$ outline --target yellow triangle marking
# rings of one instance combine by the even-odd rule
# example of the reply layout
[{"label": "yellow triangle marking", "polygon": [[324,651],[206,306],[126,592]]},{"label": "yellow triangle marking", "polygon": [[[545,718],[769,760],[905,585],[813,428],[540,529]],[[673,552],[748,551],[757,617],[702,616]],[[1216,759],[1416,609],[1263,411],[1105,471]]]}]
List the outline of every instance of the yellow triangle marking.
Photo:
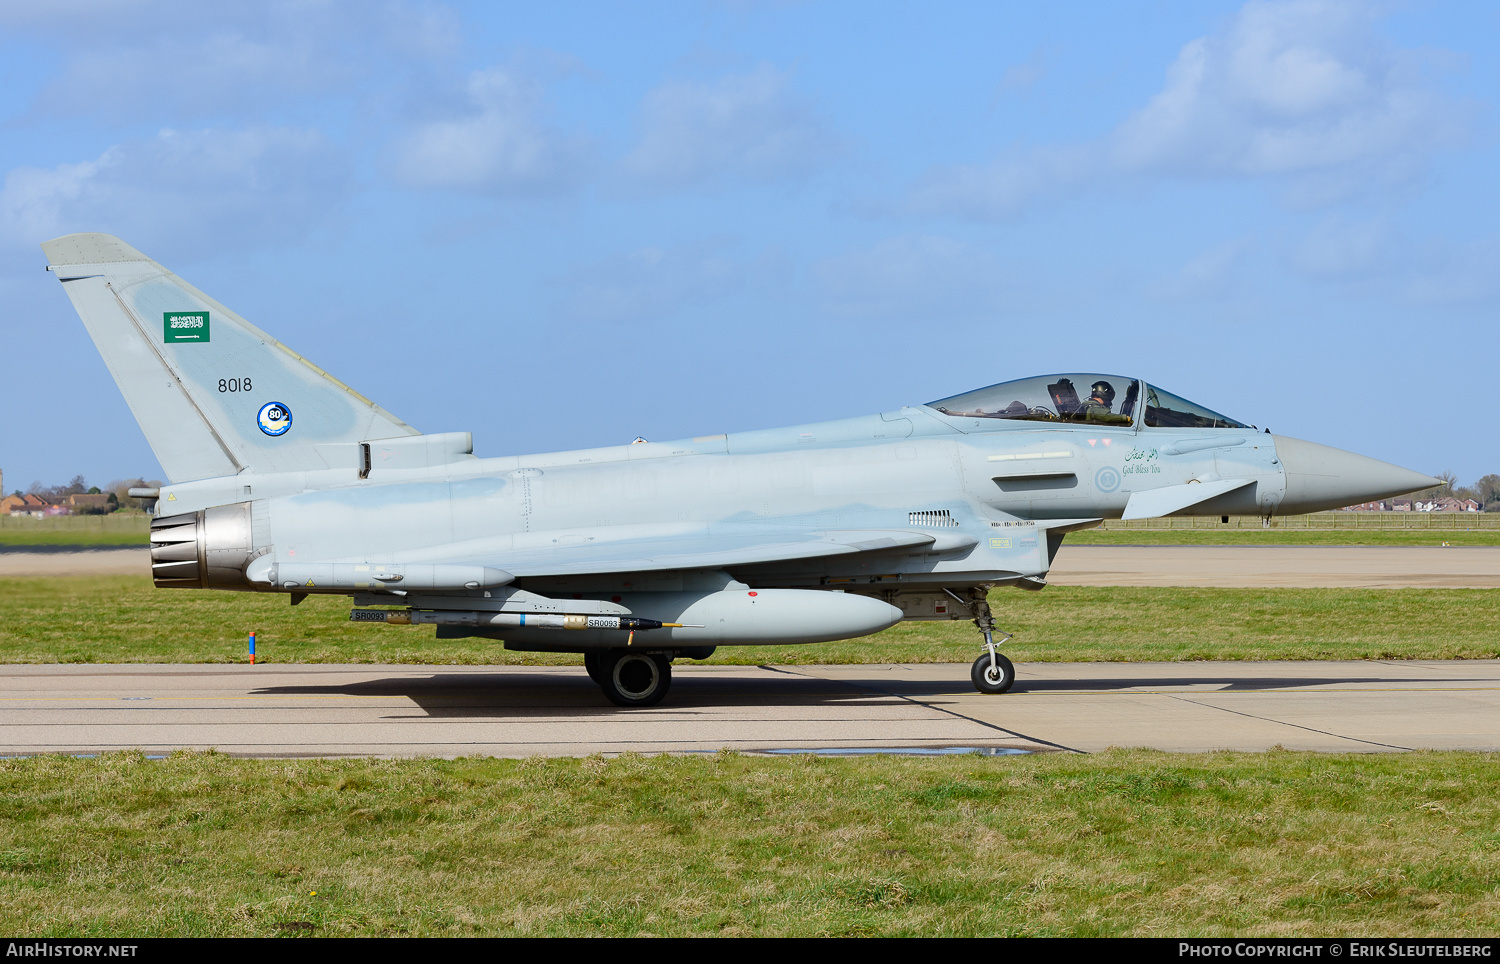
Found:
[{"label": "yellow triangle marking", "polygon": [[168,497],[168,501],[176,501],[175,493],[169,493]]},{"label": "yellow triangle marking", "polygon": [[306,582],[305,586],[308,587],[313,587],[314,585],[313,581],[310,579]]}]

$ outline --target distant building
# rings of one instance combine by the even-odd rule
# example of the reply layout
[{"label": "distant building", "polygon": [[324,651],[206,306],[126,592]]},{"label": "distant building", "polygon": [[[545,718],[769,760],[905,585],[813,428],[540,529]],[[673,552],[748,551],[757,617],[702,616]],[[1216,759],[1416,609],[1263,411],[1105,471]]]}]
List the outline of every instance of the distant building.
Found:
[{"label": "distant building", "polygon": [[18,494],[0,498],[0,513],[11,513],[17,510],[27,511],[37,508],[42,508],[50,503],[38,496],[27,494]]},{"label": "distant building", "polygon": [[7,513],[11,515],[27,515],[37,518],[49,516],[69,514],[71,510],[67,505],[56,505],[39,496],[28,494],[8,496],[0,500],[0,513]]},{"label": "distant building", "polygon": [[62,501],[73,512],[77,513],[82,512],[106,513],[112,510],[109,500],[109,494],[77,494],[68,496]]},{"label": "distant building", "polygon": [[1478,512],[1482,510],[1479,503],[1471,499],[1458,499],[1450,497],[1443,497],[1425,501],[1418,501],[1413,504],[1416,511],[1435,512]]}]

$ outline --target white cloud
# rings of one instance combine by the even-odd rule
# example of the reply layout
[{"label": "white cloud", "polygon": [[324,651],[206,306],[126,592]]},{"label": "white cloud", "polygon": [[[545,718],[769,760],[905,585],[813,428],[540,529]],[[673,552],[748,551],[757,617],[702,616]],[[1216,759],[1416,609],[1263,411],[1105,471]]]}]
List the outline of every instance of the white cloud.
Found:
[{"label": "white cloud", "polygon": [[921,214],[950,214],[979,219],[1002,219],[1017,214],[1039,201],[1055,197],[1059,192],[1090,182],[1098,176],[1101,167],[1098,148],[1092,145],[1069,145],[1018,150],[988,165],[954,165],[935,168],[923,176],[911,190],[907,200],[908,209]]},{"label": "white cloud", "polygon": [[904,318],[914,322],[927,322],[959,316],[992,315],[1001,309],[1014,285],[998,256],[970,244],[940,236],[904,236],[885,239],[870,247],[827,258],[813,266],[813,278],[825,308],[832,313],[852,317],[883,317]]},{"label": "white cloud", "polygon": [[674,248],[646,247],[599,262],[574,272],[564,283],[570,289],[561,306],[561,313],[569,319],[587,322],[619,322],[660,319],[689,304],[701,303],[742,292],[748,288],[773,289],[783,284],[790,269],[783,254],[771,248],[749,257],[737,256],[727,242],[711,240]]},{"label": "white cloud", "polygon": [[[1462,240],[1434,235],[1415,237],[1384,215],[1354,218],[1332,214],[1319,219],[1287,253],[1287,264],[1296,273],[1320,282],[1339,284],[1370,298],[1444,310],[1492,306],[1500,297],[1500,275],[1493,269],[1500,255],[1500,236],[1477,237]],[[1410,316],[1413,332],[1429,332],[1433,317],[1424,312]]]},{"label": "white cloud", "polygon": [[592,150],[586,139],[564,133],[542,121],[544,103],[540,85],[498,66],[469,75],[465,90],[466,109],[458,116],[420,124],[394,145],[392,169],[399,180],[411,187],[446,188],[470,192],[519,195],[552,193],[574,185],[588,166]]},{"label": "white cloud", "polygon": [[749,74],[724,78],[712,84],[679,82],[668,83],[650,92],[642,104],[639,141],[624,163],[628,173],[646,182],[685,184],[725,173],[758,181],[805,176],[827,165],[843,151],[843,145],[824,118],[790,91],[789,75],[764,65]]},{"label": "white cloud", "polygon": [[1008,94],[1028,92],[1046,76],[1053,53],[1046,48],[1036,48],[1026,62],[1011,65],[1005,70],[1001,80],[996,86],[991,103],[991,108],[999,98]]},{"label": "white cloud", "polygon": [[1290,253],[1292,266],[1301,273],[1323,280],[1348,280],[1399,271],[1405,266],[1398,263],[1396,235],[1389,221],[1382,217],[1357,221],[1338,216],[1328,216],[1316,224]]},{"label": "white cloud", "polygon": [[53,3],[0,6],[0,21],[15,35],[44,35],[62,60],[56,77],[41,90],[34,109],[38,116],[97,114],[117,122],[172,118],[178,123],[228,114],[265,116],[269,110],[302,107],[307,97],[364,97],[412,67],[453,52],[459,42],[456,17],[443,6],[392,1],[374,4],[345,0],[229,0],[208,5],[180,0],[146,3],[63,0]]},{"label": "white cloud", "polygon": [[69,60],[61,77],[40,95],[38,107],[46,115],[74,113],[105,113],[120,121],[146,116],[201,116],[224,110],[242,110],[267,96],[332,86],[343,80],[343,64],[324,58],[309,38],[287,38],[283,43],[226,32],[197,37],[186,43],[158,37],[140,47],[96,49]]},{"label": "white cloud", "polygon": [[263,127],[238,130],[161,131],[156,137],[114,145],[93,160],[46,169],[23,167],[8,171],[0,197],[0,223],[6,243],[30,245],[67,232],[106,231],[145,245],[164,242],[183,252],[242,248],[271,240],[297,240],[335,215],[354,187],[348,162],[317,130]]},{"label": "white cloud", "polygon": [[[1493,236],[1464,242],[1434,241],[1427,244],[1416,259],[1417,269],[1405,284],[1403,294],[1412,301],[1425,306],[1491,306],[1500,300],[1500,273],[1496,272],[1495,265],[1500,262],[1500,237]],[[1488,318],[1483,320],[1469,333],[1480,337],[1493,336],[1492,326]],[[1430,324],[1430,318],[1420,317],[1414,321],[1420,325]]]},{"label": "white cloud", "polygon": [[99,169],[110,164],[110,152],[95,161],[61,165],[52,169],[17,167],[6,174],[4,189],[0,191],[0,222],[12,243],[39,242],[60,233],[60,226],[68,222],[68,209],[75,207]]},{"label": "white cloud", "polygon": [[1203,175],[1280,175],[1387,162],[1413,153],[1424,154],[1455,141],[1463,126],[1457,110],[1425,85],[1415,55],[1389,48],[1372,30],[1380,7],[1329,0],[1304,0],[1288,3],[1247,3],[1223,35],[1200,38],[1186,45],[1168,72],[1165,88],[1114,132],[1111,145],[1116,163],[1124,169]]},{"label": "white cloud", "polygon": [[1242,238],[1219,244],[1209,248],[1190,260],[1172,276],[1149,287],[1148,294],[1165,301],[1187,301],[1221,295],[1233,288],[1244,263],[1253,250],[1251,239]]},{"label": "white cloud", "polygon": [[1434,152],[1460,143],[1467,124],[1466,108],[1440,95],[1423,77],[1424,54],[1391,48],[1373,29],[1382,7],[1339,0],[1254,1],[1246,4],[1221,33],[1187,42],[1168,71],[1163,89],[1107,135],[1085,143],[1013,149],[989,164],[937,167],[918,181],[906,201],[910,211],[985,219],[1005,218],[1072,189],[1120,177],[1277,178],[1289,200],[1308,207],[1339,201],[1369,184],[1409,179]]}]

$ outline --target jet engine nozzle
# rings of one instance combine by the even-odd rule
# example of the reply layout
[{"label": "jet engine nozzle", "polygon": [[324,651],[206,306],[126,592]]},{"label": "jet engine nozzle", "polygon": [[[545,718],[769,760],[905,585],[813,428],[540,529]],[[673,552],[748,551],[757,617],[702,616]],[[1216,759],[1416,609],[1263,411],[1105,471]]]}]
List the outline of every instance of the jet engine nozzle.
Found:
[{"label": "jet engine nozzle", "polygon": [[250,503],[238,503],[194,512],[152,519],[150,545],[154,584],[161,588],[248,588],[243,570],[254,556]]},{"label": "jet engine nozzle", "polygon": [[1277,510],[1279,514],[1295,514],[1340,508],[1402,494],[1441,484],[1441,480],[1398,466],[1332,447],[1286,437],[1272,436],[1286,479],[1285,493]]}]

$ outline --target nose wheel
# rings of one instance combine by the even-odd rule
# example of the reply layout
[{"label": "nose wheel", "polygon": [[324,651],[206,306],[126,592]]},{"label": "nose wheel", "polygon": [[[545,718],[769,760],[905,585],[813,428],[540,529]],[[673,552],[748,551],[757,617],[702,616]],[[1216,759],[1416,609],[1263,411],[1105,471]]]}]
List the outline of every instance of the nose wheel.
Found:
[{"label": "nose wheel", "polygon": [[1002,654],[986,652],[980,655],[971,666],[971,681],[979,692],[989,694],[1003,693],[1010,689],[1015,679],[1015,670],[1011,661]]}]

